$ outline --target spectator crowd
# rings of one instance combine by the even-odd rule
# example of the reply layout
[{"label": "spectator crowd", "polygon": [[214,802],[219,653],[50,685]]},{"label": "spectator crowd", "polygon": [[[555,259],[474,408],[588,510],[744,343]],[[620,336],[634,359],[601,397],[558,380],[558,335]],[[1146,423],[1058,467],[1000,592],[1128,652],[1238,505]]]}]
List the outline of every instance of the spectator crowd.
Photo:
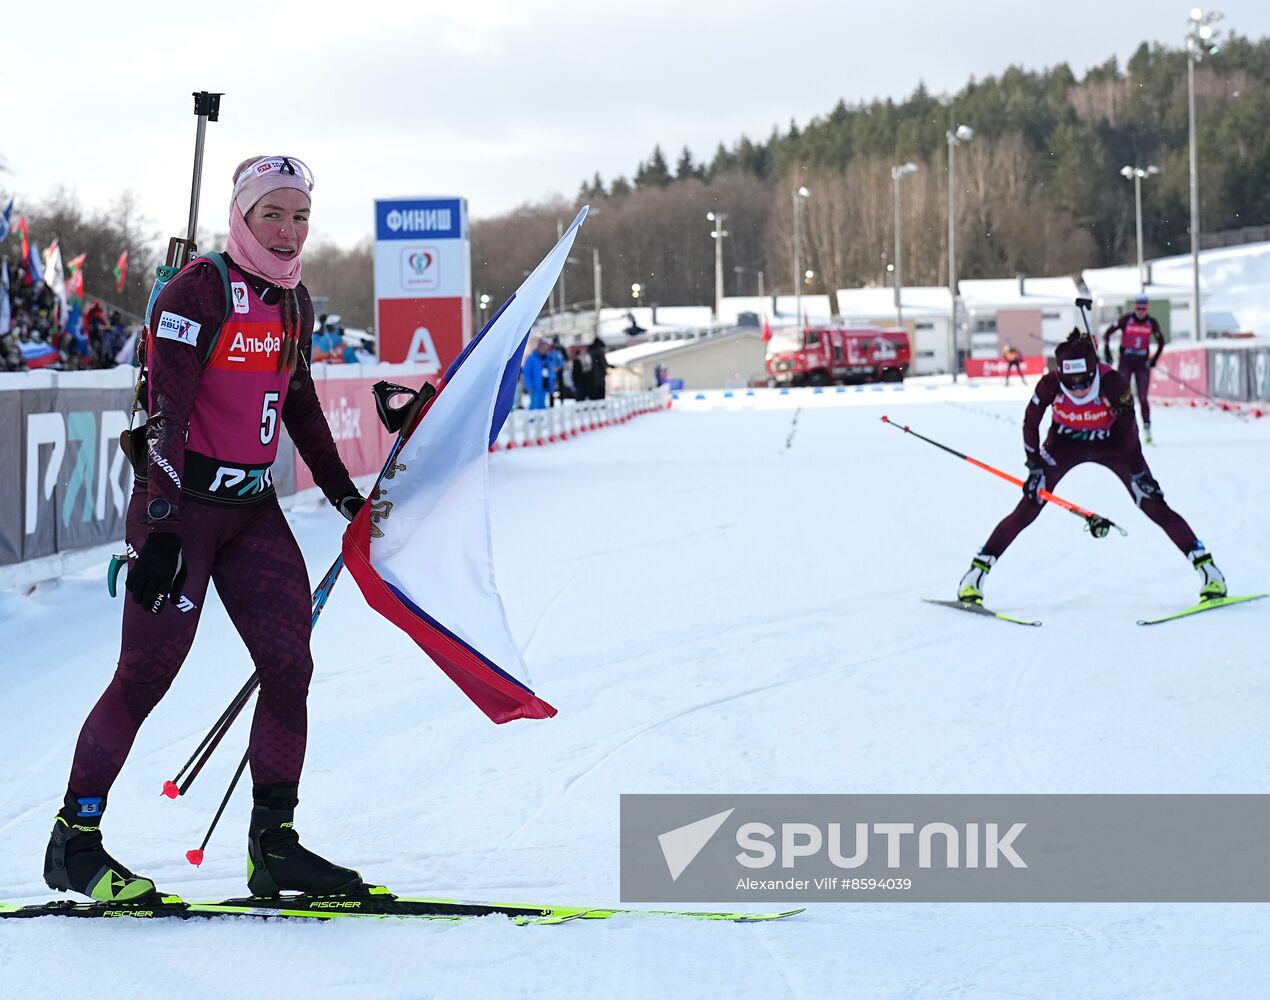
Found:
[{"label": "spectator crowd", "polygon": [[0,370],[13,372],[44,368],[75,370],[113,367],[132,335],[120,312],[115,310],[108,315],[101,301],[93,301],[74,332],[66,330],[59,313],[55,293],[42,281],[28,282],[26,268],[9,265],[8,331],[0,330]]},{"label": "spectator crowd", "polygon": [[558,336],[552,339],[540,337],[524,362],[522,368],[522,380],[529,399],[528,409],[545,409],[563,402],[567,398],[582,400],[605,398],[607,369],[606,346],[598,335],[589,345],[579,344],[565,349]]}]

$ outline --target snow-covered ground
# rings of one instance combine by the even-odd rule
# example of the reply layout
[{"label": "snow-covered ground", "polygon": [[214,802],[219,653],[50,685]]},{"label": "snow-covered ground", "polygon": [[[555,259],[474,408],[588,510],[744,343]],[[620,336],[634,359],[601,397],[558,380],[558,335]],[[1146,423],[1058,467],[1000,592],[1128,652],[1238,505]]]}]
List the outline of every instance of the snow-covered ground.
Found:
[{"label": "snow-covered ground", "polygon": [[[675,409],[553,447],[493,455],[494,527],[501,591],[539,692],[561,710],[557,719],[494,727],[401,635],[367,609],[350,578],[341,580],[315,633],[310,750],[297,825],[309,846],[405,893],[616,904],[620,792],[1265,792],[1270,766],[1267,606],[1261,603],[1145,630],[1134,620],[1189,604],[1198,590],[1192,570],[1105,470],[1077,469],[1060,492],[1127,525],[1131,535],[1093,541],[1070,514],[1047,510],[990,575],[990,604],[1045,620],[1037,631],[920,604],[921,596],[950,596],[969,559],[1018,491],[879,422],[882,413],[1013,472],[1023,466],[1018,423],[1026,396],[1019,388],[922,386],[896,390],[680,400]],[[1246,905],[885,904],[819,905],[782,924],[724,925],[633,919],[520,928],[498,917],[452,925],[399,921],[304,923],[37,920],[0,922],[0,996],[112,996],[513,997],[1264,997],[1270,907]],[[96,570],[23,595],[0,593],[0,619],[9,653],[0,666],[0,899],[33,903],[51,897],[40,877],[43,850],[80,723],[114,668],[119,612]],[[247,739],[242,722],[187,797],[174,804],[158,793],[251,669],[222,611],[210,602],[194,651],[170,693],[148,722],[111,797],[106,842],[122,861],[191,899],[243,893],[246,789],[240,789],[197,872],[182,857],[198,843]],[[1192,521],[1239,593],[1270,584],[1268,421],[1244,423],[1224,413],[1161,409],[1149,460],[1171,503]],[[341,519],[313,505],[291,515],[315,580],[337,554]]]}]

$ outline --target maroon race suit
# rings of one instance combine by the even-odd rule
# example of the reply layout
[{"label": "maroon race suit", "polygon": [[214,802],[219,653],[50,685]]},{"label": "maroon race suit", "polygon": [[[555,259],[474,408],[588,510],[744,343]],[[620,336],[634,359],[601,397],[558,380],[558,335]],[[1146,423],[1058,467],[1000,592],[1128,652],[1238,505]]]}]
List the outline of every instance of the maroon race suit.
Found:
[{"label": "maroon race suit", "polygon": [[[1132,406],[1132,393],[1126,376],[1108,365],[1099,365],[1098,374],[1085,397],[1074,398],[1060,383],[1054,371],[1042,376],[1024,414],[1023,441],[1031,465],[1044,465],[1044,489],[1052,492],[1066,473],[1079,464],[1090,462],[1102,465],[1116,474],[1144,513],[1167,533],[1171,541],[1186,555],[1200,547],[1195,535],[1185,520],[1165,503],[1162,492],[1144,496],[1134,489],[1133,478],[1150,473],[1141,448]],[[1040,512],[1045,501],[1035,502],[1025,496],[993,531],[981,553],[999,558],[1023,529],[1033,522]],[[1043,446],[1038,432],[1043,414],[1052,408],[1052,421]]]},{"label": "maroon race suit", "polygon": [[[1132,379],[1135,384],[1143,423],[1149,427],[1150,423],[1149,389],[1150,369],[1154,367],[1164,347],[1164,336],[1158,321],[1148,314],[1138,318],[1134,313],[1126,313],[1107,329],[1104,336],[1104,359],[1111,363],[1111,337],[1118,331],[1121,335],[1117,369]],[[1153,340],[1155,344],[1155,353],[1150,354]]]},{"label": "maroon race suit", "polygon": [[[333,504],[358,494],[334,445],[309,369],[314,308],[303,284],[296,289],[300,308],[299,368],[293,375],[276,369],[281,338],[281,291],[225,259],[230,269],[233,311],[221,330],[226,307],[223,281],[211,262],[195,262],[172,279],[154,303],[149,357],[148,466],[137,480],[127,513],[126,532],[130,569],[150,532],[178,534],[188,575],[179,599],[166,602],[156,615],[125,594],[121,652],[114,676],[82,726],[68,786],[74,796],[105,796],[122,767],[142,723],[170,687],[192,644],[209,583],[213,583],[259,674],[260,689],[250,737],[250,766],[255,785],[299,782],[308,734],[306,700],[313,664],[309,648],[311,607],[306,566],[275,495],[269,468],[276,454],[279,417],[324,494]],[[205,365],[208,343],[219,332],[215,349]],[[151,511],[167,512],[159,521]]]}]

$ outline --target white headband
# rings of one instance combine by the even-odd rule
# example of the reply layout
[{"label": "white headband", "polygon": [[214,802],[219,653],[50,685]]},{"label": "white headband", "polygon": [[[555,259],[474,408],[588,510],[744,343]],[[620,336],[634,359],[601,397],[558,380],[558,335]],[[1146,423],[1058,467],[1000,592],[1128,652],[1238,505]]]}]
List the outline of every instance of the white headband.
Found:
[{"label": "white headband", "polygon": [[307,165],[294,157],[282,156],[252,157],[242,163],[236,169],[233,200],[244,216],[266,193],[283,188],[291,188],[310,194],[313,188],[313,176]]}]

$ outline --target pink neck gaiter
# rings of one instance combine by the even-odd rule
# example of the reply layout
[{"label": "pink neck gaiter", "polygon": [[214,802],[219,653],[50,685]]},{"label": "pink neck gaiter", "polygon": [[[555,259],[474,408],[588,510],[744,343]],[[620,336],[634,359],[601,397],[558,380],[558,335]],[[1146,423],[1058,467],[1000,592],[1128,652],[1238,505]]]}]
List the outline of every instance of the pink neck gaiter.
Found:
[{"label": "pink neck gaiter", "polygon": [[236,203],[231,202],[230,215],[230,229],[226,249],[230,256],[238,265],[273,284],[293,290],[301,281],[301,262],[299,254],[289,262],[279,259],[262,246],[250,230],[243,214]]}]

